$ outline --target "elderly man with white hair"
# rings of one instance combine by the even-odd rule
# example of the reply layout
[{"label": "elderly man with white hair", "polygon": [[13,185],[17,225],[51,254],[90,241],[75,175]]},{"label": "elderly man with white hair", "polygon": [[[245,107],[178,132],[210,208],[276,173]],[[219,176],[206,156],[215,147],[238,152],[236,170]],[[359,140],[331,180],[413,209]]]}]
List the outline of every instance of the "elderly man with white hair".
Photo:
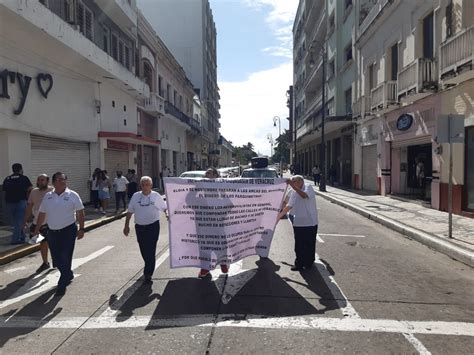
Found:
[{"label": "elderly man with white hair", "polygon": [[318,227],[318,219],[315,193],[311,185],[305,184],[302,176],[296,175],[290,180],[286,181],[292,188],[286,207],[279,213],[278,220],[289,212],[292,216],[291,220],[293,224],[295,243],[295,251],[296,257],[292,271],[301,271],[312,267],[315,260],[315,255],[316,239]]},{"label": "elderly man with white hair", "polygon": [[141,254],[145,264],[144,269],[144,283],[151,283],[153,274],[155,267],[155,261],[156,247],[159,236],[160,228],[159,220],[162,210],[166,215],[167,206],[160,194],[152,190],[153,184],[152,179],[147,176],[143,176],[140,180],[141,191],[134,193],[129,203],[125,224],[123,231],[124,235],[128,237],[130,230],[129,224],[132,215],[135,214],[135,229]]}]

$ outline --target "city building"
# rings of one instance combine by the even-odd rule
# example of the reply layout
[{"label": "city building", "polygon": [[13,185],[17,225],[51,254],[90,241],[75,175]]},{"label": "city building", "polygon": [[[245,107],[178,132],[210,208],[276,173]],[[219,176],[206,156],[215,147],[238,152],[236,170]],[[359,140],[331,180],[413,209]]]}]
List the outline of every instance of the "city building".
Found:
[{"label": "city building", "polygon": [[[136,168],[137,152],[136,146],[150,143],[148,139],[138,134],[137,117],[137,103],[149,97],[149,87],[137,74],[137,11],[135,0],[127,1],[72,0],[60,1],[9,1],[1,1],[0,8],[0,118],[0,176],[10,175],[11,164],[18,162],[23,164],[25,174],[33,181],[41,173],[52,174],[57,171],[63,171],[68,175],[70,187],[78,192],[85,201],[89,201],[88,181],[94,167],[109,168],[109,175],[116,169]],[[121,165],[110,164],[111,155],[109,151],[121,151]]]},{"label": "city building", "polygon": [[474,2],[467,0],[437,0],[417,2],[406,0],[361,0],[356,2],[355,41],[355,56],[357,64],[357,74],[354,89],[354,117],[357,122],[354,151],[354,179],[356,188],[375,191],[382,194],[400,195],[409,198],[426,199],[434,209],[448,210],[449,145],[441,138],[447,134],[443,121],[448,115],[460,115],[464,123],[464,129],[458,139],[464,137],[463,143],[453,144],[453,207],[455,212],[470,214],[474,209],[474,140],[474,65]]},{"label": "city building", "polygon": [[218,143],[220,123],[219,104],[219,91],[217,83],[217,66],[216,29],[211,8],[208,0],[179,1],[169,0],[158,0],[154,2],[146,2],[142,3],[142,9],[160,37],[183,68],[187,76],[192,83],[200,99],[202,111],[206,113],[207,118],[203,123],[203,134],[209,138],[209,146],[205,150],[208,157],[208,166],[218,166],[219,158],[218,154],[219,150]]},{"label": "city building", "polygon": [[326,144],[325,169],[327,175],[331,171],[331,180],[337,185],[352,186],[353,144],[352,101],[352,88],[355,78],[355,66],[353,56],[353,44],[352,29],[354,25],[354,6],[350,0],[301,0],[298,9],[293,28],[294,44],[293,114],[295,123],[291,126],[296,130],[296,166],[300,173],[309,175],[313,166],[321,164],[322,125],[324,112],[324,139]]}]

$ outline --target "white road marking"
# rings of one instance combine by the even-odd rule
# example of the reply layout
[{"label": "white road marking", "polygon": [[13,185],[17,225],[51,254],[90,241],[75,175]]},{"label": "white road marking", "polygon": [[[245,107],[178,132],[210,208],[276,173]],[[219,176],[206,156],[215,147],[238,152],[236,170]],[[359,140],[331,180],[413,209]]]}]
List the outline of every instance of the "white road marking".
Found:
[{"label": "white road marking", "polygon": [[217,269],[211,271],[212,278],[218,290],[221,295],[221,299],[224,304],[228,304],[233,297],[243,288],[248,281],[254,277],[257,271],[256,269],[246,270],[242,269],[243,264],[243,260],[240,260],[230,265],[228,274],[227,275],[227,282],[226,279],[226,275],[222,273],[219,266]]},{"label": "white road marking", "polygon": [[27,267],[25,266],[20,266],[22,267],[17,267],[4,270],[3,271],[10,274],[15,272],[27,269]]},{"label": "white road marking", "polygon": [[317,234],[316,240],[321,243],[325,243],[325,242],[320,236],[320,234]]},{"label": "white road marking", "polygon": [[403,335],[414,347],[418,352],[421,355],[431,355],[431,353],[413,334],[409,333],[403,333]]},{"label": "white road marking", "polygon": [[[219,315],[215,324],[213,314],[205,314],[201,315],[177,315],[166,318],[147,316],[136,316],[120,318],[112,317],[92,317],[82,327],[86,329],[138,328],[147,326],[180,327],[196,326],[209,327],[215,326],[220,327],[255,328],[295,330],[302,329],[353,332],[393,333],[434,335],[465,336],[474,337],[474,323],[460,322],[430,321],[406,321],[382,319],[333,318],[304,316],[296,317],[268,317],[260,315],[247,315],[243,318],[232,314]],[[88,317],[58,317],[47,321],[40,318],[26,317],[16,317],[6,322],[6,317],[0,317],[0,328],[37,328],[42,327],[46,329],[71,329],[79,327],[86,321]]]},{"label": "white road marking", "polygon": [[360,238],[364,238],[367,236],[361,235],[343,234],[317,234],[323,237],[347,237]]},{"label": "white road marking", "polygon": [[[115,317],[119,310],[133,295],[141,286],[141,282],[136,282],[129,288],[119,297],[110,305],[107,308],[99,317]],[[160,257],[156,261],[155,270],[168,258],[170,253],[167,248]]]},{"label": "white road marking", "polygon": [[[46,272],[36,275],[23,286],[19,289],[7,300],[0,302],[0,309],[8,306],[30,297],[52,289],[56,286],[60,276],[59,271],[55,270],[46,273]],[[72,270],[73,270],[90,261],[98,257],[114,247],[112,246],[107,246],[97,251],[96,251],[88,256],[81,258],[73,259],[72,266]],[[79,277],[80,275],[76,273],[75,277]]]},{"label": "white road marking", "polygon": [[340,288],[336,282],[334,278],[329,272],[326,267],[317,254],[315,262],[316,266],[326,285],[330,291],[336,301],[338,306],[341,310],[344,316],[350,318],[356,318],[360,319],[360,317]]}]

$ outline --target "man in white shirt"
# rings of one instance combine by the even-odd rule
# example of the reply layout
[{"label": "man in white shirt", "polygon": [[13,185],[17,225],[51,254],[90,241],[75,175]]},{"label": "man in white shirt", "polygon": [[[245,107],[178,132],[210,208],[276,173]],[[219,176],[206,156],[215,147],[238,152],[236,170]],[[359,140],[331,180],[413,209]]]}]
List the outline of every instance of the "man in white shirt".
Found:
[{"label": "man in white shirt", "polygon": [[313,188],[309,184],[305,184],[302,176],[296,175],[290,180],[288,180],[288,184],[293,188],[286,207],[279,213],[278,220],[290,211],[292,216],[295,244],[295,249],[296,257],[292,271],[301,271],[312,267],[314,263],[315,257],[316,238],[318,227],[318,219],[315,195]]},{"label": "man in white shirt", "polygon": [[[84,236],[84,224],[85,220],[84,209],[80,196],[75,192],[67,188],[67,178],[64,173],[58,172],[53,175],[52,180],[54,190],[46,194],[40,206],[36,227],[34,233],[38,234],[47,217],[49,227],[48,238],[49,247],[54,261],[61,274],[56,291],[56,296],[64,296],[66,288],[74,278],[71,268],[72,264],[72,259],[76,237],[81,240]],[[76,217],[79,223],[79,231],[76,225]]]},{"label": "man in white shirt", "polygon": [[123,208],[125,211],[126,207],[126,197],[127,187],[129,183],[129,182],[126,177],[123,176],[121,171],[117,171],[116,173],[117,177],[115,178],[113,182],[113,186],[115,190],[115,195],[116,209],[115,213],[119,213],[118,212],[120,205],[120,201],[123,201]]},{"label": "man in white shirt", "polygon": [[166,215],[167,206],[160,194],[152,190],[153,185],[151,177],[143,176],[140,180],[141,191],[135,193],[129,203],[125,224],[123,231],[124,235],[128,237],[130,230],[129,224],[132,215],[135,214],[135,229],[141,254],[145,264],[144,269],[144,283],[151,283],[155,265],[156,246],[159,238],[160,226],[159,222],[160,218],[160,213],[163,211]]}]

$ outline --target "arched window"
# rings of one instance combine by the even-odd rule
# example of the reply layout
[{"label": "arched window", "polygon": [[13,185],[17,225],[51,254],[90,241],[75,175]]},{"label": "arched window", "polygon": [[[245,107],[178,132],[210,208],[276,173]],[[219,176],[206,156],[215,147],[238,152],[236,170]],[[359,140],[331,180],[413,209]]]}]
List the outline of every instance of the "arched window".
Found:
[{"label": "arched window", "polygon": [[150,89],[151,93],[152,92],[154,91],[153,78],[153,72],[154,72],[153,68],[150,63],[147,60],[143,60],[143,76],[145,81],[148,85]]}]

